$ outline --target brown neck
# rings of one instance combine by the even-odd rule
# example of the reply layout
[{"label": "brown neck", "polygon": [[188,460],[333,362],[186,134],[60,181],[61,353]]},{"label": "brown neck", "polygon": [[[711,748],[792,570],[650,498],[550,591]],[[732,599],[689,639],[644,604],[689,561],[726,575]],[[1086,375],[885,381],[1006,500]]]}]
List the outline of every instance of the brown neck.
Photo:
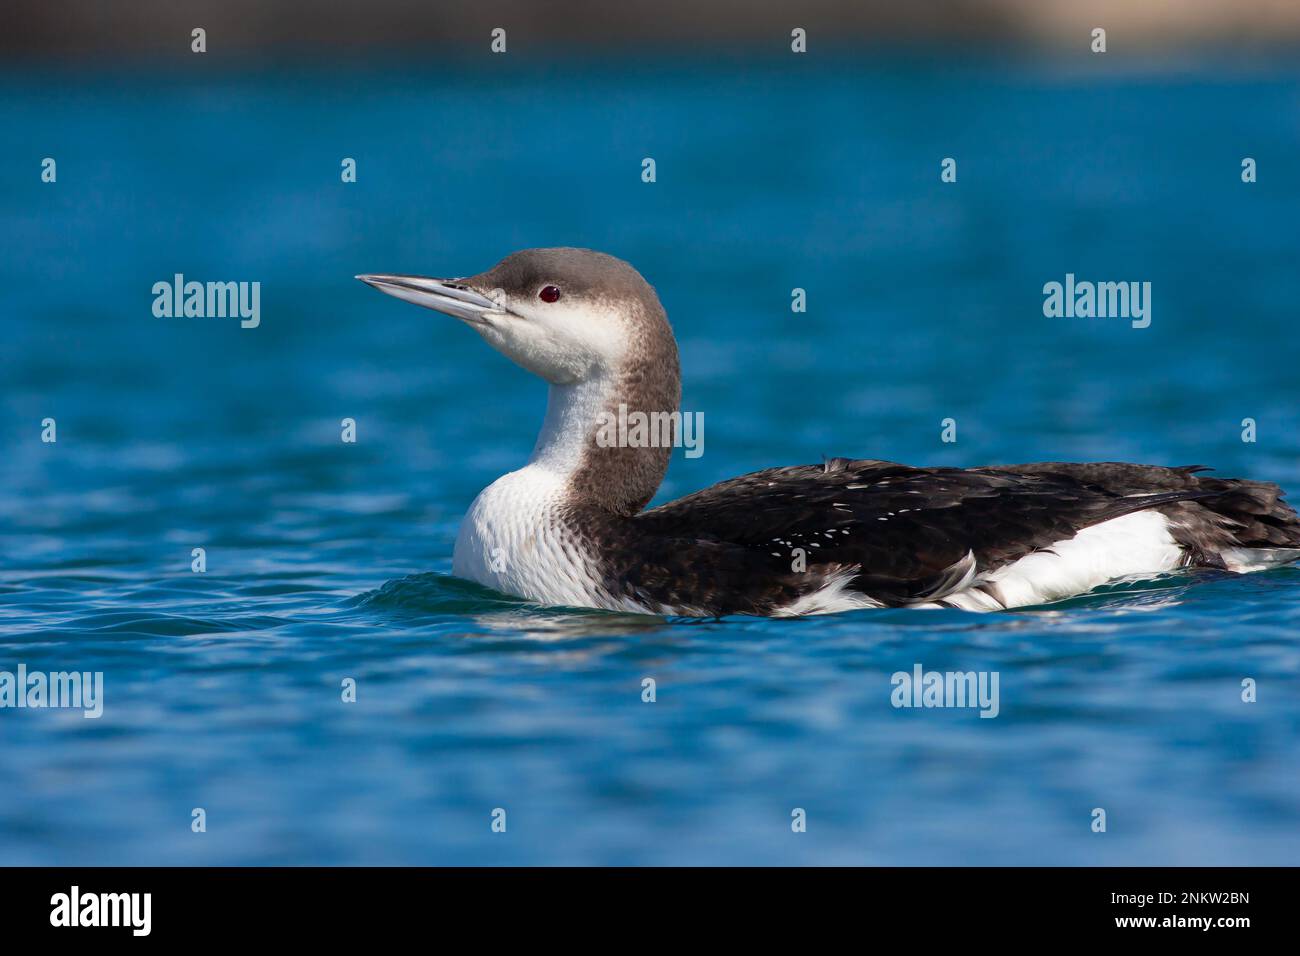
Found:
[{"label": "brown neck", "polygon": [[655,315],[638,317],[624,366],[604,379],[571,386],[553,386],[548,406],[547,432],[566,431],[570,441],[581,436],[580,441],[567,449],[571,493],[581,503],[621,516],[634,516],[652,499],[665,475],[680,422],[676,421],[680,402],[680,375],[676,343],[661,309]]}]

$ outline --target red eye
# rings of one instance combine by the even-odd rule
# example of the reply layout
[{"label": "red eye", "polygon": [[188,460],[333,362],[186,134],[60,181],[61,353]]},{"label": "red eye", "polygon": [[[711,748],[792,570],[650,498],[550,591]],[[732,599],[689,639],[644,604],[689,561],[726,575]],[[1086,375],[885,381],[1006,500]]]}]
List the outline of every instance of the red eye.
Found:
[{"label": "red eye", "polygon": [[543,301],[549,303],[553,303],[559,300],[561,293],[560,289],[554,285],[547,285],[542,288],[539,293],[539,298]]}]

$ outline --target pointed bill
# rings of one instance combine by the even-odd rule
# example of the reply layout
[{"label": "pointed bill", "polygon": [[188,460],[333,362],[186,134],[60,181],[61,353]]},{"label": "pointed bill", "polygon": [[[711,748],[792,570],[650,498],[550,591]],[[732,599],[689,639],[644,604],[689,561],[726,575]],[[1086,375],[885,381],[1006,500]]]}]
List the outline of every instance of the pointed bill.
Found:
[{"label": "pointed bill", "polygon": [[362,274],[354,277],[381,291],[406,301],[445,313],[471,324],[483,324],[485,315],[504,314],[505,310],[496,303],[455,279],[440,279],[408,275]]}]

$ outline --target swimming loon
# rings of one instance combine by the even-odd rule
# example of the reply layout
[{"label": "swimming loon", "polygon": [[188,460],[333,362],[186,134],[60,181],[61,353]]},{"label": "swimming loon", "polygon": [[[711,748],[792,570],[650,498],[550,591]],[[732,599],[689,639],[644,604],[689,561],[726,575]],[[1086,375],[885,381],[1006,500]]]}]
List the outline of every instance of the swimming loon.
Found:
[{"label": "swimming loon", "polygon": [[389,295],[454,316],[474,328],[489,344],[551,385],[543,427],[527,465],[496,480],[476,497],[460,528],[452,560],[455,575],[539,604],[689,616],[749,615],[792,616],[870,607],[916,606],[995,610],[1054,602],[1126,576],[1197,566],[1244,573],[1300,559],[1300,519],[1275,484],[1203,476],[1204,467],[1165,467],[1120,463],[1041,463],[970,468],[916,467],[874,459],[832,458],[819,465],[772,468],[735,478],[646,511],[663,478],[672,449],[661,444],[626,447],[597,439],[598,424],[622,406],[648,414],[677,412],[681,381],[676,341],[655,291],[630,264],[606,254],[574,247],[518,251],[480,275],[455,279],[373,274],[356,277]]}]

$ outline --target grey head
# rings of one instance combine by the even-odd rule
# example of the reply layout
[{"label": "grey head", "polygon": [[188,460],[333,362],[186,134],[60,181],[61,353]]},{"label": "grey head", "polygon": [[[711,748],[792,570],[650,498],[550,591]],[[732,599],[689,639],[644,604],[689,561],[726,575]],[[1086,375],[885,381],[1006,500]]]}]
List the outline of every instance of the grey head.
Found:
[{"label": "grey head", "polygon": [[487,342],[524,368],[555,384],[569,384],[622,370],[629,364],[660,366],[667,361],[676,366],[676,347],[663,309],[653,289],[629,263],[603,253],[579,248],[540,248],[515,252],[486,272],[462,278],[440,279],[409,275],[358,275],[359,279],[388,294],[453,316],[474,327]]}]

